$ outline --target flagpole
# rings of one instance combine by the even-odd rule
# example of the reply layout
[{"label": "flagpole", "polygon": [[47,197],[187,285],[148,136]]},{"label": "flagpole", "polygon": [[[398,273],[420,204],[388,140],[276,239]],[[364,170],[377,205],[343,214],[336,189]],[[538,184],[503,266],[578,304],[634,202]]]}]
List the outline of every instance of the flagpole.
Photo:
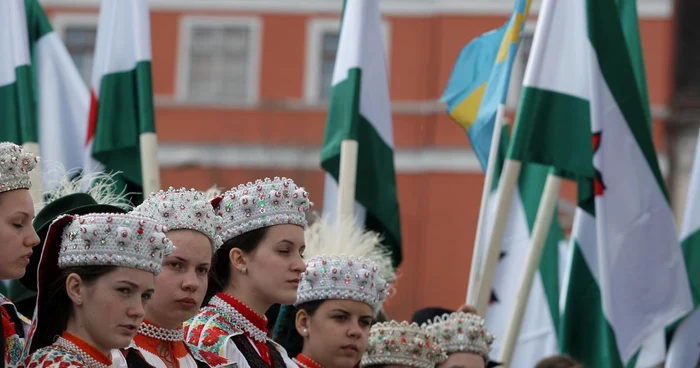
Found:
[{"label": "flagpole", "polygon": [[354,210],[355,198],[356,177],[358,150],[358,142],[355,140],[346,140],[342,140],[341,147],[340,164],[338,182],[338,194],[337,221],[339,222],[346,218],[352,218]]},{"label": "flagpole", "polygon": [[158,153],[158,147],[157,136],[155,132],[149,132],[147,133],[141,133],[139,137],[140,143],[140,155],[142,171],[143,190],[144,200],[151,193],[157,192],[160,188],[160,176],[157,151]]},{"label": "flagpole", "polygon": [[514,190],[515,190],[522,165],[520,161],[508,159],[505,162],[501,178],[498,187],[496,213],[494,219],[494,223],[488,243],[486,260],[482,277],[479,284],[475,306],[478,314],[484,316],[486,311],[491,294],[491,289],[502,245],[503,235],[505,231]]},{"label": "flagpole", "polygon": [[486,225],[486,219],[490,195],[494,177],[495,176],[496,160],[499,151],[501,132],[504,121],[505,105],[500,103],[496,112],[496,119],[489,152],[489,157],[482,191],[482,195],[475,239],[474,243],[466,301],[467,305],[476,305],[477,287],[482,270],[484,248],[487,242],[483,238],[487,232]]},{"label": "flagpole", "polygon": [[535,221],[531,238],[531,242],[524,272],[518,291],[516,301],[506,333],[504,337],[499,361],[503,363],[506,368],[510,366],[511,361],[517,341],[532,286],[534,277],[539,267],[542,252],[549,233],[554,213],[559,196],[561,184],[561,178],[550,171],[547,177]]}]

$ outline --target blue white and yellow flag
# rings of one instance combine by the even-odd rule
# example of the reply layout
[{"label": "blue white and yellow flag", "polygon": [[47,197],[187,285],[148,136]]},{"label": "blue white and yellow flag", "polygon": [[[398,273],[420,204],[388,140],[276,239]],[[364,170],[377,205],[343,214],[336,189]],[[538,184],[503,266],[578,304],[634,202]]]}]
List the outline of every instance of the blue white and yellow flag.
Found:
[{"label": "blue white and yellow flag", "polygon": [[485,171],[489,152],[498,106],[505,103],[512,67],[526,19],[529,13],[531,0],[516,0],[514,11],[506,24],[498,29],[485,33],[468,43],[459,55],[441,100],[447,104],[449,115],[466,130],[474,151]]}]

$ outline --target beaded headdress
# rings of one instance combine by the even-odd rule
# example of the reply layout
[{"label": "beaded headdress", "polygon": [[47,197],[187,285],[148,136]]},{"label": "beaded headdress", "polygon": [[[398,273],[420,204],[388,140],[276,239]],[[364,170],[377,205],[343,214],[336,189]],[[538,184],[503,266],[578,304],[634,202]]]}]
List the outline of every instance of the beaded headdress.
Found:
[{"label": "beaded headdress", "polygon": [[[60,269],[73,266],[118,266],[138,269],[150,272],[156,275],[161,271],[163,257],[171,252],[172,244],[165,234],[167,227],[158,222],[148,218],[129,214],[89,214],[81,216],[66,215],[58,218],[50,227],[61,226],[62,232],[58,257],[58,265]],[[62,221],[63,217],[68,217],[72,220],[63,226]],[[47,242],[51,241],[52,230],[50,228]]]},{"label": "beaded headdress", "polygon": [[212,202],[218,215],[223,218],[223,224],[221,232],[221,237],[224,242],[241,234],[269,226],[281,224],[295,224],[303,227],[307,227],[306,213],[313,204],[309,199],[309,193],[302,187],[298,187],[291,179],[275,177],[274,179],[257,180],[253,183],[242,184],[227,191],[220,198],[215,198]]},{"label": "beaded headdress", "polygon": [[433,333],[420,327],[415,323],[390,321],[373,325],[369,335],[367,349],[361,360],[361,368],[377,365],[404,365],[416,368],[432,368],[448,359]]},{"label": "beaded headdress", "polygon": [[20,146],[10,142],[2,142],[0,145],[0,193],[18,189],[30,189],[32,185],[29,174],[36,166],[39,161],[39,157],[30,152],[25,150]]},{"label": "beaded headdress", "polygon": [[166,225],[169,230],[187,229],[197,231],[205,235],[210,239],[214,253],[221,246],[222,240],[218,233],[222,220],[215,212],[211,202],[206,199],[205,194],[194,189],[175,189],[171,187],[166,191],[161,191],[154,193],[140,205],[135,208],[131,213],[149,218]]},{"label": "beaded headdress", "polygon": [[375,313],[379,311],[383,302],[389,295],[391,282],[394,276],[390,255],[382,245],[379,234],[364,230],[356,224],[353,219],[345,218],[335,223],[322,218],[308,228],[305,233],[305,241],[306,245],[305,256],[310,257],[306,263],[307,269],[301,276],[295,306],[315,300],[336,299],[354,300],[370,305]]},{"label": "beaded headdress", "polygon": [[459,352],[469,353],[480,355],[487,362],[492,344],[495,338],[485,327],[483,318],[475,314],[460,312],[454,312],[437,317],[428,323],[422,326],[436,335],[441,345],[448,354]]}]

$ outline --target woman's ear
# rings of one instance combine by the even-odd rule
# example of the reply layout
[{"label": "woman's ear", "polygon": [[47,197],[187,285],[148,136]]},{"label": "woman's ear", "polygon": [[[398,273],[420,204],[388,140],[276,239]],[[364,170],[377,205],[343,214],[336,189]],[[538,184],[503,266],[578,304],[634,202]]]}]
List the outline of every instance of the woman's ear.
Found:
[{"label": "woman's ear", "polygon": [[296,315],[295,320],[295,327],[298,333],[303,337],[308,337],[308,328],[310,317],[305,310],[299,309]]},{"label": "woman's ear", "polygon": [[232,265],[238,272],[245,273],[247,272],[247,266],[248,268],[246,257],[244,253],[241,249],[237,248],[232,248],[229,253],[229,260]]},{"label": "woman's ear", "polygon": [[71,273],[66,280],[66,289],[68,297],[72,300],[73,304],[80,306],[83,303],[84,285],[81,277],[74,273]]}]

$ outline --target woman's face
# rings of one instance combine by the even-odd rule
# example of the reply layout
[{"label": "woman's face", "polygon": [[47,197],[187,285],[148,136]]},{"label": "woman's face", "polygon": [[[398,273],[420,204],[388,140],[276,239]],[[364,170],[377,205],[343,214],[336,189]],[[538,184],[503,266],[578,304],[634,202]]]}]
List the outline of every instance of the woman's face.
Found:
[{"label": "woman's face", "polygon": [[67,282],[67,288],[73,302],[75,324],[78,331],[78,336],[102,351],[106,351],[127,347],[135,335],[145,315],[145,306],[154,291],[154,275],[146,271],[122,267],[118,267],[113,271],[103,275],[93,282],[89,283],[82,282],[76,274],[69,275]]},{"label": "woman's face", "polygon": [[484,368],[485,364],[484,359],[479,355],[474,354],[470,353],[458,352],[449,355],[447,360],[442,363],[437,365],[436,368]]},{"label": "woman's face", "polygon": [[310,318],[303,310],[297,314],[297,330],[304,339],[304,346],[303,351],[308,354],[311,359],[316,361],[323,366],[351,368],[358,364],[365,351],[372,321],[372,310],[369,305],[361,302],[348,300],[325,300]]},{"label": "woman's face", "polygon": [[[289,224],[271,226],[257,248],[249,254],[243,254],[246,270],[245,274],[232,268],[232,283],[237,284],[246,284],[245,289],[254,294],[256,299],[262,304],[292,304],[296,301],[297,291],[301,273],[305,271],[306,267],[302,255],[305,247],[303,227]],[[238,249],[234,248],[233,252]]]},{"label": "woman's face", "polygon": [[40,240],[31,223],[35,215],[33,202],[28,189],[17,189],[6,192],[0,193],[0,255],[0,279],[20,279],[25,273],[25,269],[29,262],[33,247],[39,244]]},{"label": "woman's face", "polygon": [[211,266],[212,252],[212,245],[208,237],[198,231],[182,229],[167,232],[167,236],[173,243],[175,247],[172,253],[164,258],[162,271],[155,279],[156,291],[148,304],[146,318],[161,327],[174,329],[180,327],[182,323],[196,315],[203,301],[207,288],[207,275]]}]

